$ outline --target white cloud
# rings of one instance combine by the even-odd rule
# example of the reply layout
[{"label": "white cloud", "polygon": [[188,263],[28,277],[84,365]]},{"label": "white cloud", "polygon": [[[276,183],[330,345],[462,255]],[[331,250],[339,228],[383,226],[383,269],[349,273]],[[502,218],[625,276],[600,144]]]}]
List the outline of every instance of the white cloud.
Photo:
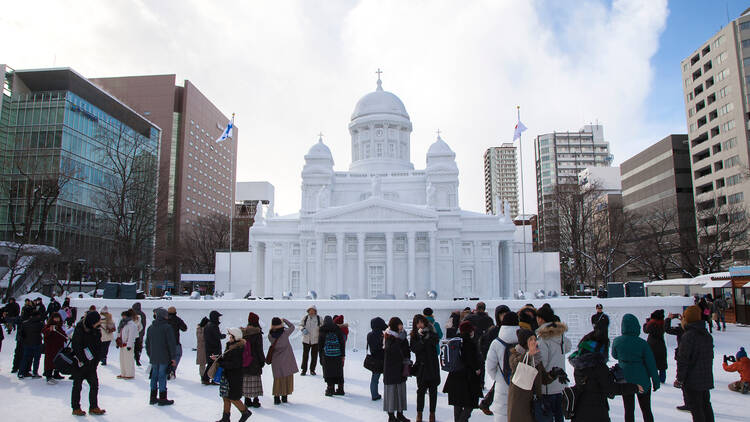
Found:
[{"label": "white cloud", "polygon": [[179,79],[189,79],[226,114],[236,111],[240,146],[237,180],[270,180],[276,187],[278,213],[295,212],[299,206],[299,186],[304,154],[322,129],[339,169],[347,169],[350,158],[347,124],[356,100],[374,87],[376,67],[384,68],[384,87],[402,97],[413,120],[412,156],[417,167],[424,166],[424,155],[438,127],[456,152],[460,171],[462,207],[482,212],[484,201],[482,154],[487,147],[511,140],[517,104],[528,128],[524,142],[527,211],[536,209],[532,136],[556,130],[575,130],[597,118],[605,127],[605,136],[619,162],[663,136],[664,123],[649,121],[646,99],[652,82],[651,57],[655,54],[668,12],[665,0],[616,0],[609,6],[593,0],[562,7],[554,2],[443,1],[279,2],[193,2],[51,2],[36,6],[32,17],[19,2],[6,6],[0,20],[0,39],[4,40],[1,60],[16,68],[70,66],[89,77],[176,72]]}]

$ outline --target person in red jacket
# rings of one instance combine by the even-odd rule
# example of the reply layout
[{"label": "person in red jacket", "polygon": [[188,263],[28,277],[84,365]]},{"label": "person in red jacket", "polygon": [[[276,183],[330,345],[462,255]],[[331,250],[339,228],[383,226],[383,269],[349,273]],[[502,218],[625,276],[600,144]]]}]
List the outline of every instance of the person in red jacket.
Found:
[{"label": "person in red jacket", "polygon": [[735,356],[736,361],[730,365],[726,364],[730,359],[726,355],[724,356],[723,369],[728,372],[740,372],[740,380],[729,384],[728,387],[731,391],[738,392],[745,394],[750,391],[750,361],[745,350],[742,346]]},{"label": "person in red jacket", "polygon": [[64,379],[54,367],[54,360],[57,354],[64,346],[68,338],[62,327],[63,322],[60,314],[54,312],[48,320],[42,331],[44,342],[44,352],[45,356],[44,363],[44,374],[48,384],[56,384],[57,380]]}]

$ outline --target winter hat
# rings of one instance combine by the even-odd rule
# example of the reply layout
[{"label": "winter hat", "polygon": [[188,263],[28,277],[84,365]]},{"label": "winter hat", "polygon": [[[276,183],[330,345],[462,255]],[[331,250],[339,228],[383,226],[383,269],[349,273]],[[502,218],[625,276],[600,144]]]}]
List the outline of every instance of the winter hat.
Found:
[{"label": "winter hat", "polygon": [[518,316],[519,322],[518,324],[519,326],[528,330],[532,330],[533,325],[534,321],[534,317],[529,313],[524,311],[521,311]]},{"label": "winter hat", "polygon": [[259,316],[256,314],[252,312],[249,312],[248,317],[248,325],[250,325],[257,326],[259,323]]},{"label": "winter hat", "polygon": [[282,325],[282,320],[278,317],[273,317],[272,320],[271,325],[271,329],[275,329],[281,327]]},{"label": "winter hat", "polygon": [[687,325],[688,324],[700,321],[701,319],[701,311],[700,307],[696,305],[692,305],[685,309],[683,313],[683,319]]},{"label": "winter hat", "polygon": [[336,324],[343,324],[344,322],[344,316],[342,315],[335,315],[333,318],[333,322]]},{"label": "winter hat", "polygon": [[474,326],[471,322],[467,321],[462,321],[459,326],[459,332],[462,334],[466,334],[470,333],[474,331]]},{"label": "winter hat", "polygon": [[315,305],[312,305],[305,311],[309,313],[310,310],[314,310],[316,313],[317,315],[317,309]]},{"label": "winter hat", "polygon": [[175,307],[174,306],[170,306],[167,310],[168,314],[176,315],[177,313],[177,311]]},{"label": "winter hat", "polygon": [[517,336],[518,344],[525,349],[527,349],[528,341],[532,336],[536,336],[534,332],[528,329],[522,328],[521,328],[516,331]]},{"label": "winter hat", "polygon": [[91,311],[86,314],[84,322],[85,326],[89,328],[93,328],[94,325],[101,320],[100,314],[95,311]]},{"label": "winter hat", "polygon": [[653,319],[660,320],[664,320],[665,314],[664,310],[662,309],[660,309],[653,312],[652,311],[651,318]]},{"label": "winter hat", "polygon": [[235,340],[243,339],[242,338],[242,332],[240,328],[228,328],[227,330],[228,334],[229,334],[235,338]]},{"label": "winter hat", "polygon": [[736,357],[737,360],[740,360],[742,358],[747,358],[747,354],[744,348],[745,347],[740,347],[740,348],[735,357]]},{"label": "winter hat", "polygon": [[503,316],[502,323],[503,326],[517,326],[519,325],[519,321],[518,316],[516,313],[512,312],[508,312]]},{"label": "winter hat", "polygon": [[553,322],[555,318],[555,315],[553,309],[548,305],[544,305],[546,306],[543,306],[537,310],[537,316],[546,322]]},{"label": "winter hat", "polygon": [[107,306],[105,304],[105,306],[101,308],[101,313],[109,313],[109,310]]},{"label": "winter hat", "polygon": [[433,315],[433,309],[429,307],[425,307],[427,308],[424,308],[423,313],[424,316],[428,317]]}]

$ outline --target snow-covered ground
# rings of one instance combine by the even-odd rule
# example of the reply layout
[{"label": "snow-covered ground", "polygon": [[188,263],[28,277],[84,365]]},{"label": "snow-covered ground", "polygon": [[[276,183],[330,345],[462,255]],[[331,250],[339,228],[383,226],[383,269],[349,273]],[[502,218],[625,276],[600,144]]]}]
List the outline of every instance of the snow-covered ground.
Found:
[{"label": "snow-covered ground", "polygon": [[[148,405],[149,386],[144,366],[137,369],[135,381],[116,380],[119,369],[118,351],[113,346],[109,355],[110,364],[99,369],[100,388],[99,405],[107,410],[107,415],[98,419],[112,421],[153,421],[157,420],[214,421],[221,417],[221,401],[218,395],[218,387],[200,385],[194,351],[186,350],[178,374],[178,379],[168,384],[170,398],[176,401],[175,406],[161,407]],[[362,368],[364,353],[348,351],[345,369],[346,380],[344,397],[325,397],[322,370],[319,366],[317,376],[295,377],[295,391],[287,404],[275,406],[269,393],[272,385],[271,369],[264,371],[263,378],[266,394],[262,399],[262,408],[253,410],[252,421],[384,421],[388,418],[382,410],[382,401],[371,402],[369,392],[370,373]],[[47,385],[43,379],[19,379],[9,372],[15,340],[6,337],[0,356],[0,420],[17,421],[42,420],[72,420],[70,405],[71,381],[65,380],[56,385]],[[745,396],[728,391],[726,384],[739,378],[737,374],[724,372],[721,367],[723,354],[735,354],[739,346],[750,347],[750,327],[729,326],[726,332],[714,332],[715,349],[714,372],[716,387],[712,392],[712,402],[717,421],[747,421],[750,395]],[[681,403],[681,392],[670,385],[675,377],[675,365],[672,359],[676,339],[672,336],[667,336],[669,355],[668,383],[652,396],[655,421],[690,421],[690,414],[675,410],[675,406]],[[447,395],[440,393],[438,400],[437,421],[452,421],[452,410],[447,403]],[[412,377],[408,383],[408,418],[415,420],[416,386]],[[621,398],[610,401],[612,421],[623,421]],[[474,410],[472,421],[492,421],[491,417],[485,416],[478,410]],[[88,407],[87,388],[84,383],[81,403],[85,411]],[[233,408],[232,420],[238,420],[238,412]],[[301,351],[297,350],[297,360],[301,362]]]}]

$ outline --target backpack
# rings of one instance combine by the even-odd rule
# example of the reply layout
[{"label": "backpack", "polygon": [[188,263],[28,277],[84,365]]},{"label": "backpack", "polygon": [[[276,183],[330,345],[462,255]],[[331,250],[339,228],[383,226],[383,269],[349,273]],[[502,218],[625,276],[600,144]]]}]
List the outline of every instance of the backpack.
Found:
[{"label": "backpack", "polygon": [[325,341],[323,351],[326,357],[339,357],[342,355],[341,350],[341,345],[339,341],[338,336],[334,333],[327,333]]},{"label": "backpack", "polygon": [[243,352],[243,360],[242,367],[244,368],[248,367],[252,364],[253,360],[253,358],[251,346],[250,341],[246,341],[245,346]]},{"label": "backpack", "polygon": [[451,373],[463,369],[464,365],[461,358],[462,341],[462,337],[454,337],[442,340],[441,339],[440,352],[440,364],[442,370]]},{"label": "backpack", "polygon": [[79,366],[79,362],[72,349],[69,341],[56,355],[53,360],[54,368],[62,374],[67,375],[71,375]]},{"label": "backpack", "polygon": [[565,419],[573,419],[575,416],[575,412],[577,401],[581,393],[580,387],[576,385],[572,386],[565,386],[562,392],[562,408]]},{"label": "backpack", "polygon": [[501,373],[506,383],[506,385],[510,385],[510,378],[512,374],[509,367],[509,362],[510,350],[519,343],[507,343],[499,338],[495,339],[500,342],[505,348],[502,365],[500,368]]}]

